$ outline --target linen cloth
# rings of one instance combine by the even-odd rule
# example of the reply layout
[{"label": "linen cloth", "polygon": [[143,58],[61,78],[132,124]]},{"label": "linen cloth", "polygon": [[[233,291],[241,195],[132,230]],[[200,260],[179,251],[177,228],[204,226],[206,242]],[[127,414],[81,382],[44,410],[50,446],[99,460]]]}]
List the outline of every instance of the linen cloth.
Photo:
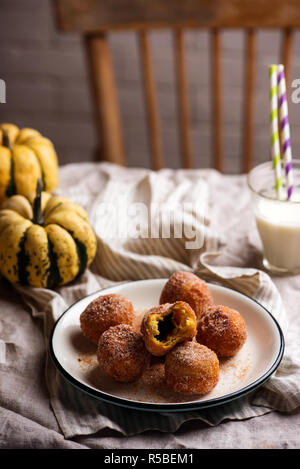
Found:
[{"label": "linen cloth", "polygon": [[[183,171],[163,170],[157,173],[140,169],[124,169],[106,163],[96,164],[68,165],[60,170],[60,193],[83,205],[87,210],[98,239],[98,247],[96,259],[88,272],[73,284],[53,291],[33,288],[15,287],[34,316],[41,318],[44,324],[45,344],[48,345],[49,335],[55,321],[69,305],[86,295],[118,281],[160,277],[167,277],[177,270],[189,270],[210,281],[215,281],[253,297],[269,309],[279,322],[287,338],[285,355],[277,372],[266,384],[255,393],[222,406],[202,411],[171,414],[162,414],[129,410],[99,402],[77,390],[61,378],[48,357],[46,365],[46,377],[52,409],[60,429],[66,438],[94,433],[104,428],[109,428],[127,435],[137,434],[150,429],[155,429],[165,432],[174,432],[186,421],[199,419],[211,425],[216,425],[226,419],[247,419],[276,410],[291,412],[300,405],[300,363],[295,330],[287,330],[288,316],[276,287],[268,275],[257,267],[257,240],[249,238],[247,231],[241,240],[242,227],[244,223],[249,227],[247,220],[253,220],[248,194],[243,178],[235,179],[239,183],[223,188],[226,178],[213,170]],[[195,227],[196,232],[204,234],[204,246],[189,250],[185,248],[187,237],[165,239],[144,237],[141,229],[139,238],[111,237],[116,222],[124,228],[134,222],[135,214],[128,214],[122,205],[125,199],[129,204],[142,202],[149,208],[153,203],[161,216],[154,217],[160,227],[164,224],[166,206],[175,206],[178,212],[186,202],[188,209],[182,213],[185,224]],[[5,368],[12,357],[18,357],[18,348],[9,339],[9,334],[0,338],[0,360]],[[103,204],[115,204],[118,197],[122,207],[114,220],[110,211],[103,212]],[[224,200],[224,188],[230,199],[237,201],[234,209]],[[231,213],[238,213],[241,217],[231,217]],[[253,224],[249,233],[256,232]],[[195,212],[195,204],[199,210]]]}]

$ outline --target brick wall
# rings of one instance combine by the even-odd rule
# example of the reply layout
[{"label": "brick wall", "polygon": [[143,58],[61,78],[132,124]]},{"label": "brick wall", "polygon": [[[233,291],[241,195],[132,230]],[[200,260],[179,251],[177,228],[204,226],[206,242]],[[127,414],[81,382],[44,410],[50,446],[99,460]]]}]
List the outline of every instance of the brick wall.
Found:
[{"label": "brick wall", "polygon": [[[51,0],[0,0],[0,78],[6,80],[7,104],[0,104],[0,121],[14,122],[21,126],[33,126],[53,140],[57,148],[61,163],[96,160],[97,140],[92,99],[90,93],[84,51],[79,35],[73,34],[60,34],[56,29]],[[128,161],[131,166],[148,166],[150,161],[148,145],[143,94],[136,38],[132,33],[116,33],[110,37],[117,79]],[[211,166],[211,122],[209,36],[206,31],[189,31],[186,36],[193,147],[197,167]],[[243,63],[244,35],[239,31],[228,31],[223,33],[224,112],[225,130],[224,146],[227,172],[239,172],[242,143],[241,124],[243,112]],[[174,64],[172,36],[166,31],[154,32],[151,37],[162,127],[163,144],[168,167],[179,167],[180,161],[177,127]],[[269,159],[268,92],[268,63],[279,63],[280,35],[275,31],[258,33],[258,56],[255,134],[255,163]],[[300,144],[300,104],[289,103],[294,157]],[[292,78],[300,78],[300,33],[295,33]]]}]

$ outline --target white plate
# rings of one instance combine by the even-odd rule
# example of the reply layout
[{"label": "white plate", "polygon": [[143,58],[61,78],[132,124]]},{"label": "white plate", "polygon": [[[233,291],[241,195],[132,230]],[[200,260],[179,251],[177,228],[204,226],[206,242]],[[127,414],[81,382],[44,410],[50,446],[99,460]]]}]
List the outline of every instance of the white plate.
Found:
[{"label": "white plate", "polygon": [[110,379],[102,374],[96,359],[96,347],[83,336],[80,327],[79,317],[82,312],[92,300],[101,295],[111,293],[119,293],[131,300],[137,313],[137,320],[140,320],[146,309],[158,304],[161,291],[167,279],[153,279],[124,283],[99,291],[80,300],[70,307],[58,320],[53,329],[50,340],[50,352],[55,365],[64,377],[75,386],[85,392],[97,398],[113,404],[139,409],[157,411],[185,411],[203,408],[221,404],[237,398],[254,390],[266,381],[274,372],[280,363],[284,349],[284,340],[282,332],[275,318],[262,306],[250,298],[233,290],[209,283],[216,304],[223,304],[239,311],[246,323],[247,331],[247,340],[241,350],[233,357],[229,359],[220,360],[220,376],[218,384],[210,393],[203,395],[184,396],[170,390],[167,385],[155,388],[155,386],[148,387],[141,382],[131,384],[119,383]]}]

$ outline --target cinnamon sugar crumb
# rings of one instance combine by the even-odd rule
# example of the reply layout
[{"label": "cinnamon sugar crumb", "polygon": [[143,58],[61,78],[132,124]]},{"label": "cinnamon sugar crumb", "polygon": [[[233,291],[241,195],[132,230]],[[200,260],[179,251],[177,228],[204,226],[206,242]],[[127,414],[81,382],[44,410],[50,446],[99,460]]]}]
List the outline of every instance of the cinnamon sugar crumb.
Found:
[{"label": "cinnamon sugar crumb", "polygon": [[77,360],[80,364],[80,366],[82,369],[86,369],[88,367],[98,365],[95,353],[91,353],[93,354],[82,354],[79,358],[78,356]]}]

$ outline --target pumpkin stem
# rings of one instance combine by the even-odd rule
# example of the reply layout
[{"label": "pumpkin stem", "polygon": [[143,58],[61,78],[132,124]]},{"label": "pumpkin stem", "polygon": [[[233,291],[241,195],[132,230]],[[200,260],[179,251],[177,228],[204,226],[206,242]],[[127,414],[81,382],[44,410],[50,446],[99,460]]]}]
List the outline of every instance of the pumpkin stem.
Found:
[{"label": "pumpkin stem", "polygon": [[2,130],[3,135],[2,138],[2,145],[9,149],[10,149],[10,143],[9,136],[7,130],[3,129]]},{"label": "pumpkin stem", "polygon": [[37,182],[36,195],[33,204],[33,218],[32,220],[34,224],[42,225],[44,224],[44,220],[42,211],[41,206],[42,187],[42,183],[41,178],[38,178]]}]

